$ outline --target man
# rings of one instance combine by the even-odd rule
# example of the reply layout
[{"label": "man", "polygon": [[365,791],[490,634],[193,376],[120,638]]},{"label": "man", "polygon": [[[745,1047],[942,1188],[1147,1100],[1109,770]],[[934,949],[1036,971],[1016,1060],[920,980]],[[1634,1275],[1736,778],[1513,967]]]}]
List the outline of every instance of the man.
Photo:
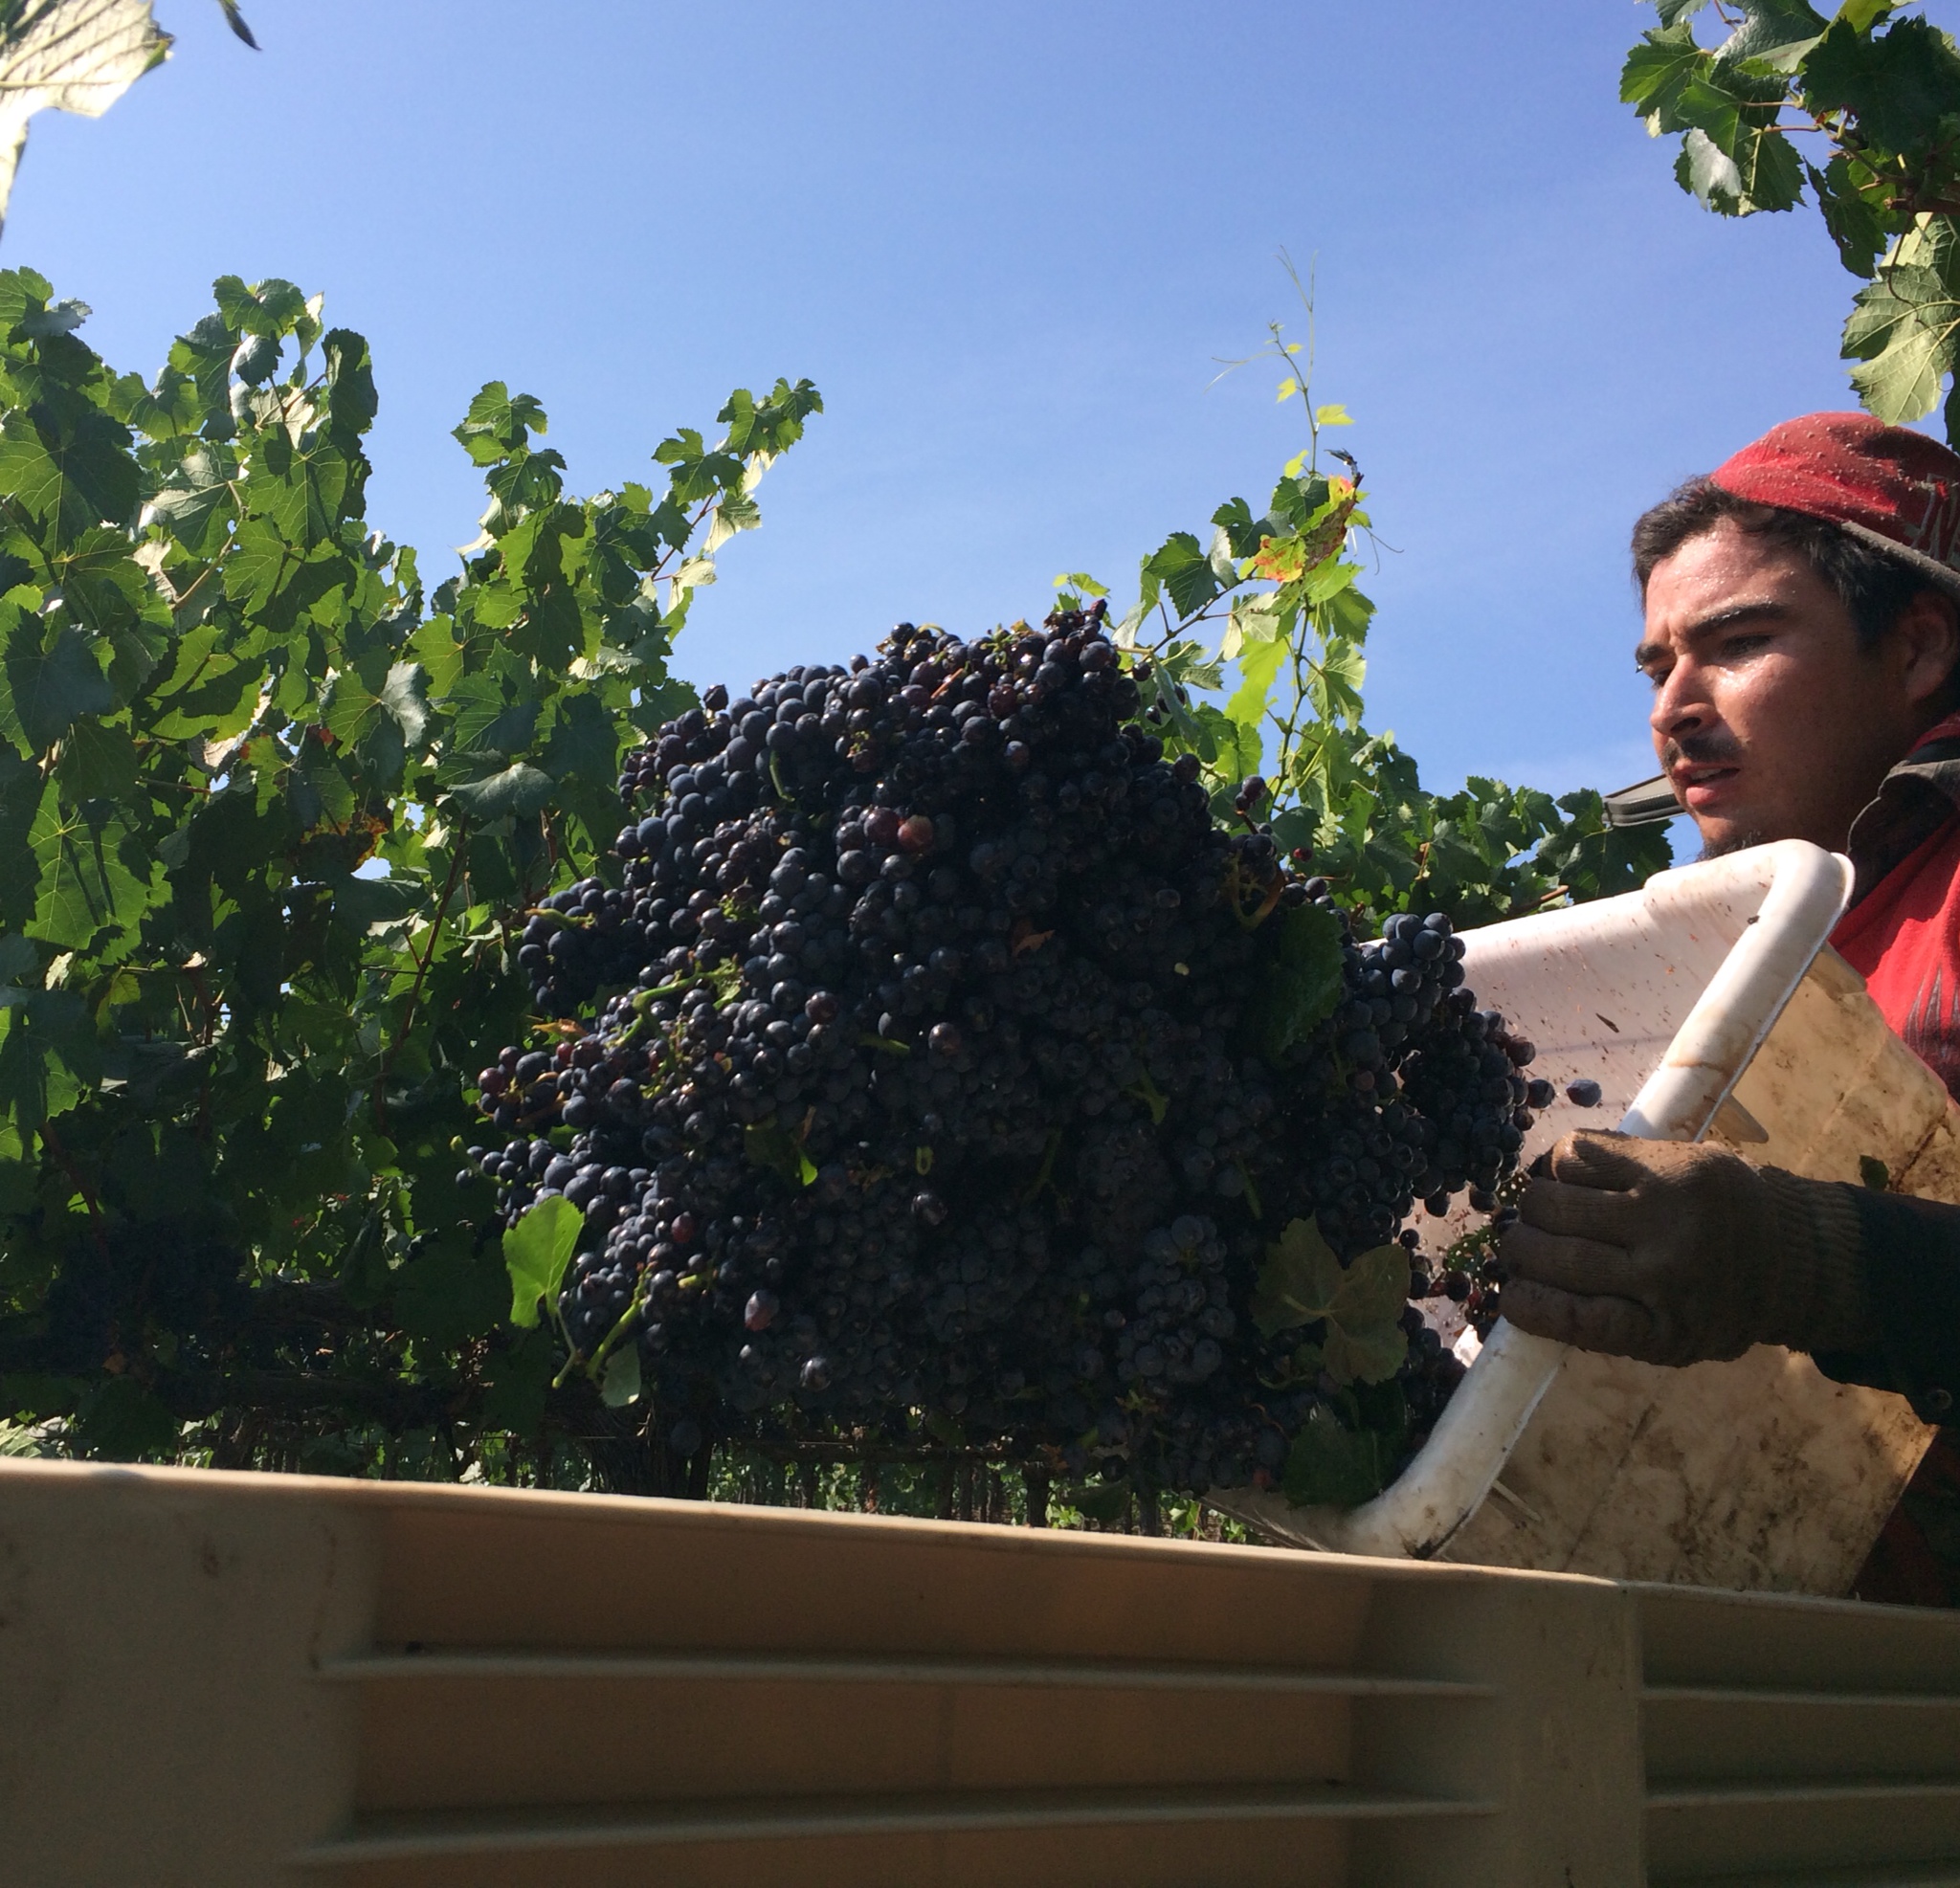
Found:
[{"label": "man", "polygon": [[[1645,620],[1636,660],[1654,685],[1653,737],[1662,767],[1711,855],[1791,836],[1849,854],[1857,867],[1852,904],[1832,941],[1859,970],[1892,1028],[1959,1094],[1960,1085],[1960,457],[1927,438],[1860,414],[1818,414],[1783,425],[1641,517],[1632,541]],[[1736,1356],[1759,1342],[1809,1351],[1829,1375],[1902,1392],[1926,1421],[1960,1424],[1960,1208],[1759,1168],[1722,1149],[1578,1132],[1559,1143],[1531,1182],[1502,1247],[1503,1313],[1520,1328],[1585,1347],[1673,1366]],[[1960,1455],[1944,1432],[1858,1585],[1866,1597],[1960,1605]]]}]

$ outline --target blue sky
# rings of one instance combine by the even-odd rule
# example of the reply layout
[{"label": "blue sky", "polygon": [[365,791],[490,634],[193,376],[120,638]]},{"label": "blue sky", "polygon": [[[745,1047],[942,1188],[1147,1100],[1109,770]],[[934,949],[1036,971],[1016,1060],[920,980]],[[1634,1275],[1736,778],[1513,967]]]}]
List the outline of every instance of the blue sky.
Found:
[{"label": "blue sky", "polygon": [[1081,3],[670,5],[664,0],[246,0],[262,54],[232,41],[212,0],[167,0],[176,54],[100,121],[37,117],[0,250],[94,306],[86,337],[119,367],[152,371],[224,272],[294,278],[371,340],[382,395],[369,513],[437,573],[474,531],[481,489],[448,431],[487,378],[537,394],[579,490],[648,476],[651,448],[677,424],[707,426],[728,387],[808,375],[829,409],[763,485],[764,529],[729,546],[678,654],[684,674],[743,682],[792,661],[841,659],[905,617],[971,632],[1042,610],[1057,571],[1086,568],[1131,595],[1138,555],[1237,492],[1258,500],[1300,438],[1264,366],[1213,385],[1216,359],[1251,352],[1269,320],[1298,317],[1278,252],[1318,270],[1320,399],[1346,403],[1382,538],[1369,722],[1394,730],[1437,788],[1476,770],[1554,789],[1618,786],[1650,770],[1624,538],[1640,507],[1785,416],[1852,403],[1836,342],[1852,291],[1813,211],[1722,222],[1675,189],[1671,158],[1615,100],[1619,60],[1653,13],[1625,0]]}]

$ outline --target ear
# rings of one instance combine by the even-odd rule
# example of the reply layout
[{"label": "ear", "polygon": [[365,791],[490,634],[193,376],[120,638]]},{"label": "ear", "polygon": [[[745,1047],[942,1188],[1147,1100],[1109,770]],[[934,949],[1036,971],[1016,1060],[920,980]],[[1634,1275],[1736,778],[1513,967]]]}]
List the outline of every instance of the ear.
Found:
[{"label": "ear", "polygon": [[1960,604],[1943,591],[1929,587],[1921,589],[1906,602],[1894,625],[1890,635],[1902,683],[1909,700],[1915,706],[1929,704],[1947,691],[1960,663]]}]

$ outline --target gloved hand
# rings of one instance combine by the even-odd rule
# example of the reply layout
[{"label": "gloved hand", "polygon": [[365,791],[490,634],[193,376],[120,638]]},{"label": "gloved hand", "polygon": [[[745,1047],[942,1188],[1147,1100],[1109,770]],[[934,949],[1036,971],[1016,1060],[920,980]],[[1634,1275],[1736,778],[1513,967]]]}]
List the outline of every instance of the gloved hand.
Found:
[{"label": "gloved hand", "polygon": [[1715,1148],[1584,1130],[1565,1137],[1539,1166],[1519,1204],[1520,1217],[1500,1241],[1503,1315],[1523,1330],[1586,1348],[1669,1366],[1737,1357],[1758,1342],[1807,1351],[1857,1350],[1873,1339],[1861,1230],[1853,1187],[1800,1178]]}]

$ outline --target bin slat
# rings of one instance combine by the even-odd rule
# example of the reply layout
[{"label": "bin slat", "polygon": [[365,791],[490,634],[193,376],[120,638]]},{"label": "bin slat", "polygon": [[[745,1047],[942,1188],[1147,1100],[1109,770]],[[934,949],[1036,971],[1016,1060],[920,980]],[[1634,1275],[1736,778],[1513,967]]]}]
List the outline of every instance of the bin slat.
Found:
[{"label": "bin slat", "polygon": [[1688,1788],[1674,1786],[1649,1790],[1645,1827],[1650,1869],[1654,1881],[1775,1870],[1781,1883],[1823,1869],[1865,1866],[1860,1881],[1880,1881],[1883,1866],[1960,1860],[1960,1780],[1913,1781],[1901,1779],[1845,1782],[1819,1778],[1813,1781],[1752,1782]]},{"label": "bin slat", "polygon": [[1641,1695],[1643,1703],[1661,1705],[1673,1704],[1763,1706],[1803,1708],[1838,1706],[1849,1708],[1900,1707],[1949,1710],[1960,1708],[1960,1694],[1949,1692],[1868,1691],[1863,1692],[1786,1688],[1670,1685],[1645,1687]]},{"label": "bin slat", "polygon": [[1648,1788],[1655,1791],[1775,1784],[1800,1785],[1815,1778],[1849,1784],[1960,1782],[1960,1697],[1753,1690],[1740,1693],[1684,1690],[1646,1696],[1641,1707],[1641,1738]]},{"label": "bin slat", "polygon": [[975,1792],[844,1799],[829,1797],[653,1806],[622,1810],[406,1816],[368,1820],[347,1836],[302,1851],[293,1860],[309,1869],[426,1856],[709,1842],[737,1843],[860,1834],[914,1835],[979,1831],[1259,1820],[1344,1821],[1482,1816],[1496,1813],[1495,1802],[1425,1797],[1326,1785],[1284,1785],[1203,1789]]},{"label": "bin slat", "polygon": [[1811,1781],[1743,1782],[1689,1788],[1671,1786],[1649,1791],[1646,1801],[1650,1812],[1807,1804],[1947,1801],[1960,1809],[1960,1779],[1938,1778],[1930,1779],[1878,1779],[1855,1782]]},{"label": "bin slat", "polygon": [[431,1679],[604,1681],[609,1680],[798,1681],[842,1683],[1290,1693],[1342,1697],[1488,1698],[1497,1689],[1490,1684],[1354,1673],[1273,1670],[1219,1665],[1160,1665],[1084,1661],[841,1657],[723,1654],[627,1655],[442,1652],[370,1655],[331,1661],[321,1668],[323,1679],[354,1684],[389,1684]]},{"label": "bin slat", "polygon": [[1653,1877],[1648,1888],[1960,1888],[1960,1863],[1934,1862],[1927,1864],[1912,1863],[1793,1871],[1781,1868],[1770,1874],[1760,1873]]}]

